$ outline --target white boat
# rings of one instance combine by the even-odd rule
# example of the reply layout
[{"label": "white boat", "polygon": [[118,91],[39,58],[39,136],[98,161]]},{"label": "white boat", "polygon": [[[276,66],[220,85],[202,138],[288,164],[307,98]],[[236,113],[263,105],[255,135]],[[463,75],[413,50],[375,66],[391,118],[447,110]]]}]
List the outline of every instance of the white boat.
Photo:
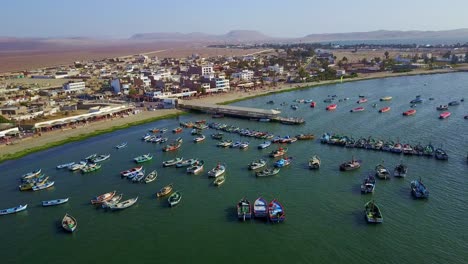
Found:
[{"label": "white boat", "polygon": [[229,146],[232,148],[236,148],[241,147],[239,146],[243,143],[241,141],[237,141],[231,145]]},{"label": "white boat", "polygon": [[131,178],[133,182],[138,182],[142,181],[145,177],[145,170],[143,170],[135,174],[135,176]]},{"label": "white boat", "polygon": [[96,157],[91,159],[92,162],[94,163],[98,163],[106,160],[110,158],[111,155],[109,154],[101,154],[103,155],[96,156]]},{"label": "white boat", "polygon": [[21,205],[14,207],[1,210],[0,211],[0,215],[4,215],[9,214],[16,213],[27,209],[27,204],[25,205]]},{"label": "white boat", "polygon": [[142,180],[146,183],[149,183],[157,179],[158,174],[156,170],[153,170],[153,171],[146,175],[144,179]]},{"label": "white boat", "polygon": [[192,159],[194,158],[190,159],[189,159],[178,162],[176,165],[177,168],[185,167],[193,165],[197,163],[198,161],[198,159]]},{"label": "white boat", "polygon": [[36,191],[46,189],[53,186],[55,182],[53,181],[47,181],[46,183],[38,185],[33,186],[32,189],[34,191]]},{"label": "white boat", "polygon": [[223,184],[224,183],[226,179],[224,175],[222,175],[220,176],[215,178],[215,181],[214,179],[213,183],[215,186],[219,186]]},{"label": "white boat", "polygon": [[176,159],[168,160],[163,162],[163,166],[166,167],[175,165],[180,162],[183,161],[183,158],[174,158]]},{"label": "white boat", "polygon": [[266,141],[264,142],[258,146],[258,149],[263,149],[267,148],[272,145],[271,141]]},{"label": "white boat", "polygon": [[209,177],[214,177],[216,178],[224,174],[226,169],[225,165],[219,164],[217,166],[209,171],[208,174]]},{"label": "white boat", "polygon": [[22,179],[28,179],[33,178],[39,175],[40,175],[40,174],[42,170],[40,169],[36,169],[38,170],[35,170],[31,172],[29,172],[21,176]]},{"label": "white boat", "polygon": [[127,146],[127,142],[124,142],[120,144],[115,146],[116,150],[117,149],[125,148]]},{"label": "white boat", "polygon": [[67,168],[75,164],[75,162],[68,162],[70,163],[66,163],[58,165],[55,167],[58,169],[66,168],[67,166]]},{"label": "white boat", "polygon": [[62,199],[58,199],[52,200],[42,201],[42,206],[52,206],[62,204],[68,202],[69,198],[64,198]]},{"label": "white boat", "polygon": [[248,165],[250,170],[256,170],[264,167],[264,165],[265,167],[267,163],[264,159],[261,159],[254,161]]},{"label": "white boat", "polygon": [[249,142],[242,142],[239,146],[240,149],[247,149],[249,145]]},{"label": "white boat", "polygon": [[115,205],[116,204],[122,199],[123,195],[124,194],[119,194],[114,196],[108,201],[103,202],[101,205],[102,208],[107,208],[111,205]]},{"label": "white boat", "polygon": [[136,167],[125,171],[120,172],[121,176],[124,177],[128,177],[132,175],[137,173],[143,169],[143,166],[138,166],[140,167]]},{"label": "white boat", "polygon": [[114,210],[118,210],[125,209],[133,205],[137,202],[138,198],[138,195],[137,197],[126,200],[122,202],[117,203],[109,206],[110,209]]},{"label": "white boat", "polygon": [[88,156],[85,158],[83,159],[86,160],[90,160],[95,158],[96,156],[97,158],[97,153],[93,153],[95,154],[92,154]]},{"label": "white boat", "polygon": [[70,171],[74,171],[81,170],[83,168],[87,165],[87,162],[85,161],[81,161],[78,163],[76,163],[68,167],[68,168]]},{"label": "white boat", "polygon": [[206,137],[204,136],[206,135],[201,135],[201,136],[194,138],[194,142],[196,143],[199,142],[204,141]]},{"label": "white boat", "polygon": [[191,166],[187,168],[187,173],[197,174],[198,173],[202,171],[204,166],[204,161],[202,160],[198,162],[198,163]]}]

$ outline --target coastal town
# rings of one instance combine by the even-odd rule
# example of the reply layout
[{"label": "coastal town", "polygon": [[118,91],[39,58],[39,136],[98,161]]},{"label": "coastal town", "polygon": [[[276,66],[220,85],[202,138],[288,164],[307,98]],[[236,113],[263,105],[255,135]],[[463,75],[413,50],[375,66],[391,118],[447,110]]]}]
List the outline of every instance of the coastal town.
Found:
[{"label": "coastal town", "polygon": [[85,127],[89,130],[90,125],[105,120],[120,120],[120,124],[135,120],[127,117],[145,116],[136,120],[152,118],[161,114],[176,113],[176,99],[191,100],[199,100],[216,103],[269,92],[331,82],[341,82],[356,79],[377,78],[395,75],[430,73],[465,70],[468,59],[466,46],[459,45],[417,46],[406,45],[392,46],[359,45],[345,46],[326,44],[279,44],[247,45],[243,44],[217,47],[229,50],[244,50],[246,55],[238,56],[220,55],[206,58],[198,54],[180,58],[151,56],[142,54],[91,61],[77,61],[72,64],[59,66],[4,73],[0,74],[0,99],[1,105],[0,146],[14,145],[27,139],[40,137],[50,132],[77,129]]}]

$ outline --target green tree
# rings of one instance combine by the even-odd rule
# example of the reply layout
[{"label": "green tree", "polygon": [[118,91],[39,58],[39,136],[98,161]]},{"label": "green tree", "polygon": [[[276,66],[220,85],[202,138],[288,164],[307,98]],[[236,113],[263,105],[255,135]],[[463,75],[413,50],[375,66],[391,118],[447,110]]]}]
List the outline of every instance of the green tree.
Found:
[{"label": "green tree", "polygon": [[468,52],[465,53],[464,62],[467,63],[468,63]]},{"label": "green tree", "polygon": [[348,62],[348,59],[345,55],[342,59],[343,62],[346,63]]},{"label": "green tree", "polygon": [[387,51],[385,51],[384,55],[387,61],[389,58],[389,52]]},{"label": "green tree", "polygon": [[457,56],[453,55],[451,59],[451,64],[455,64],[459,62],[459,60]]},{"label": "green tree", "polygon": [[135,90],[132,86],[132,88],[130,88],[129,92],[129,96],[133,96],[137,94],[136,88]]},{"label": "green tree", "polygon": [[302,67],[300,67],[298,73],[300,78],[303,79],[309,77],[309,73]]},{"label": "green tree", "polygon": [[374,57],[374,61],[377,63],[380,63],[381,62],[381,58],[379,57]]},{"label": "green tree", "polygon": [[6,118],[4,116],[0,115],[0,123],[9,123],[12,121],[10,121]]},{"label": "green tree", "polygon": [[448,51],[445,53],[444,54],[442,57],[447,59],[450,58],[451,54],[451,51]]},{"label": "green tree", "polygon": [[367,64],[368,62],[366,58],[363,58],[361,61],[362,64]]}]

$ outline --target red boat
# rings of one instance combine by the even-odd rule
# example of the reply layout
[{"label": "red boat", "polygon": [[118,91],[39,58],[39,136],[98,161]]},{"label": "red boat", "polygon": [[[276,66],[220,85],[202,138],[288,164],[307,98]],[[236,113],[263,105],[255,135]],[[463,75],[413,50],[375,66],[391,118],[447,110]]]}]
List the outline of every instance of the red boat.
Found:
[{"label": "red boat", "polygon": [[390,111],[391,108],[389,107],[384,107],[380,109],[379,112],[382,113]]},{"label": "red boat", "polygon": [[353,109],[349,111],[351,112],[360,112],[365,110],[364,107],[358,107],[356,108]]},{"label": "red boat", "polygon": [[311,102],[310,106],[311,108],[315,108],[316,104],[315,102]]},{"label": "red boat", "polygon": [[117,191],[113,191],[113,192],[106,193],[98,196],[91,200],[91,203],[94,204],[100,204],[110,200],[111,199],[115,196],[116,192]]},{"label": "red boat", "polygon": [[143,169],[143,166],[138,166],[140,167],[136,167],[125,171],[120,172],[121,176],[123,177],[127,177],[133,174],[137,173]]},{"label": "red boat", "polygon": [[449,117],[451,114],[450,112],[444,112],[440,114],[439,117],[440,119],[444,119]]},{"label": "red boat", "polygon": [[194,122],[197,124],[205,124],[206,122],[206,120],[198,120]]},{"label": "red boat", "polygon": [[326,110],[331,111],[336,109],[337,107],[337,105],[335,104],[330,104],[332,105],[328,105],[326,108]]},{"label": "red boat", "polygon": [[414,109],[413,109],[403,112],[403,115],[406,116],[410,116],[415,114],[416,112],[416,110]]},{"label": "red boat", "polygon": [[366,98],[362,98],[357,101],[358,104],[365,103],[368,101]]},{"label": "red boat", "polygon": [[178,128],[175,128],[171,131],[174,133],[178,133],[182,132],[182,128],[180,127],[176,127]]},{"label": "red boat", "polygon": [[181,145],[180,143],[172,143],[174,144],[170,144],[162,148],[164,149],[161,149],[165,152],[172,151],[179,149]]}]

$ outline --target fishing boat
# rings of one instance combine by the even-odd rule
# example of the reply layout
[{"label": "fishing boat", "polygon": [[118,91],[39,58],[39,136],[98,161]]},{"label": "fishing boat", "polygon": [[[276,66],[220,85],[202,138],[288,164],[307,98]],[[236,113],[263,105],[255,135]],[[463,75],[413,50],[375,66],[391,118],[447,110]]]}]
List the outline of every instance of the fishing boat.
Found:
[{"label": "fishing boat", "polygon": [[356,160],[355,161],[354,156],[351,161],[349,161],[345,162],[340,165],[340,170],[343,171],[349,171],[359,169],[361,165],[361,161]]},{"label": "fishing boat", "polygon": [[15,213],[26,210],[28,205],[26,203],[25,205],[21,205],[14,207],[0,210],[0,215],[5,215]]},{"label": "fishing boat", "polygon": [[215,178],[215,181],[214,179],[213,183],[215,186],[219,186],[223,184],[224,184],[224,183],[226,179],[225,175],[221,175],[221,176]]},{"label": "fishing boat", "polygon": [[435,149],[435,158],[439,160],[448,160],[448,155],[443,149],[439,148]]},{"label": "fishing boat", "polygon": [[264,218],[268,216],[268,204],[266,200],[261,197],[260,197],[256,199],[253,205],[253,211],[254,217],[259,218]]},{"label": "fishing boat", "polygon": [[119,149],[127,147],[127,142],[123,142],[118,145],[114,147],[117,149]]},{"label": "fishing boat", "polygon": [[166,128],[161,128],[160,131],[161,134],[166,132],[168,129]]},{"label": "fishing boat", "polygon": [[270,153],[270,157],[278,157],[282,156],[286,154],[288,150],[288,148],[283,148],[281,147],[276,150],[275,150]]},{"label": "fishing boat", "polygon": [[263,159],[258,159],[260,160],[256,160],[252,162],[248,165],[249,170],[256,170],[264,167],[265,165],[266,167],[267,162]]},{"label": "fishing boat", "polygon": [[288,166],[291,164],[293,158],[292,157],[288,157],[286,158],[282,158],[277,161],[274,163],[274,167],[280,168]]},{"label": "fishing boat", "polygon": [[118,203],[123,197],[123,194],[118,194],[120,195],[116,195],[109,200],[105,202],[104,201],[101,205],[102,208],[109,208],[110,205],[114,205]]},{"label": "fishing boat", "polygon": [[412,109],[408,110],[404,112],[403,113],[404,116],[410,116],[415,114],[416,112],[416,110],[415,109]]},{"label": "fishing boat", "polygon": [[379,110],[379,113],[383,113],[387,112],[391,110],[391,108],[387,106],[388,107],[384,107]]},{"label": "fishing boat", "polygon": [[146,175],[143,180],[145,183],[149,183],[155,181],[157,178],[158,174],[156,170],[153,170],[153,171]]},{"label": "fishing boat", "polygon": [[412,195],[416,198],[428,198],[429,194],[428,190],[427,189],[420,179],[419,180],[415,180],[411,181],[411,189]]},{"label": "fishing boat", "polygon": [[182,161],[183,161],[183,158],[179,157],[177,157],[175,158],[170,160],[164,161],[162,162],[164,163],[162,163],[164,167],[166,167],[173,166]]},{"label": "fishing boat", "polygon": [[198,162],[198,163],[191,166],[186,169],[187,173],[196,174],[202,171],[204,167],[204,161],[202,160]]},{"label": "fishing boat", "polygon": [[448,118],[451,114],[450,112],[443,112],[439,115],[439,119],[444,119]]},{"label": "fishing boat", "polygon": [[365,98],[362,98],[358,100],[357,103],[360,104],[365,103],[369,100]]},{"label": "fishing boat", "polygon": [[88,173],[93,172],[100,169],[101,168],[101,164],[95,163],[91,163],[89,164],[88,164],[84,167],[81,169],[82,174],[83,173]]},{"label": "fishing boat", "polygon": [[271,222],[283,222],[285,219],[285,213],[283,205],[278,201],[276,199],[272,201],[271,201],[268,206],[268,217]]},{"label": "fishing boat", "polygon": [[114,204],[109,205],[109,208],[112,210],[120,210],[125,209],[133,205],[137,202],[138,198],[138,196],[134,198],[133,198]]},{"label": "fishing boat", "polygon": [[171,193],[173,188],[173,184],[168,184],[170,185],[165,186],[162,188],[157,192],[156,197],[162,197],[167,195]]},{"label": "fishing boat", "polygon": [[196,159],[190,158],[192,159],[183,160],[177,163],[176,166],[178,168],[190,166],[196,164],[200,160]]},{"label": "fishing boat", "polygon": [[450,106],[456,106],[460,104],[460,102],[458,101],[452,101],[447,104]]},{"label": "fishing boat", "polygon": [[265,141],[259,145],[258,148],[259,149],[264,149],[270,147],[272,143],[270,142],[272,141]]},{"label": "fishing boat", "polygon": [[413,153],[413,147],[409,144],[404,144],[402,149],[402,153],[405,155],[412,155]]},{"label": "fishing boat", "polygon": [[239,149],[247,149],[250,143],[247,141],[243,141],[245,142],[241,142],[239,146]]},{"label": "fishing boat", "polygon": [[202,136],[196,137],[193,139],[195,143],[201,142],[205,140],[206,136],[205,138],[205,135],[200,135]]},{"label": "fishing boat", "polygon": [[138,166],[140,167],[135,167],[131,169],[124,171],[120,172],[121,176],[123,177],[127,177],[133,174],[135,174],[142,170],[143,168],[143,166]]},{"label": "fishing boat", "polygon": [[390,174],[388,170],[382,165],[384,164],[378,164],[375,168],[375,174],[378,178],[383,179],[390,179]]},{"label": "fishing boat", "polygon": [[232,146],[233,144],[232,140],[224,140],[220,142],[217,145],[218,147],[222,147],[226,148]]},{"label": "fishing boat", "polygon": [[358,108],[351,109],[350,112],[361,112],[365,110],[365,108],[363,107],[356,107]]},{"label": "fishing boat", "polygon": [[99,155],[94,158],[90,159],[91,162],[96,163],[102,162],[109,159],[111,155],[109,154],[103,154]]},{"label": "fishing boat", "polygon": [[388,96],[380,98],[380,101],[388,101],[392,100],[392,97],[391,96]]},{"label": "fishing boat", "polygon": [[33,186],[42,185],[46,183],[48,181],[49,177],[42,174],[39,177],[30,179],[23,183],[19,186],[20,191],[22,191],[31,190]]},{"label": "fishing boat", "polygon": [[319,169],[321,164],[321,162],[320,158],[316,155],[314,155],[309,161],[308,163],[309,169]]},{"label": "fishing boat", "polygon": [[80,170],[86,166],[87,165],[87,161],[81,161],[78,163],[76,163],[68,167],[69,170],[71,171],[75,171]]},{"label": "fishing boat", "polygon": [[58,199],[42,201],[42,206],[46,207],[47,206],[51,206],[63,204],[68,202],[69,200],[69,198],[64,198],[62,199]]},{"label": "fishing boat", "polygon": [[63,218],[61,223],[63,229],[69,232],[73,232],[76,230],[77,226],[77,220],[72,216],[67,213]]},{"label": "fishing boat", "polygon": [[169,144],[162,148],[164,149],[161,149],[165,152],[172,151],[174,151],[180,148],[181,144],[182,143],[172,143],[170,144]]},{"label": "fishing boat", "polygon": [[337,106],[336,104],[331,104],[327,106],[326,109],[328,111],[336,110]]},{"label": "fishing boat", "polygon": [[224,174],[226,169],[225,165],[220,164],[218,163],[216,167],[215,167],[209,171],[208,172],[208,176],[210,177],[214,177],[216,178]]},{"label": "fishing boat", "polygon": [[375,189],[375,187],[376,181],[374,176],[370,174],[366,177],[361,185],[361,193],[367,194],[368,193],[373,193]]},{"label": "fishing boat", "polygon": [[42,170],[41,169],[37,169],[31,172],[29,172],[21,176],[21,179],[24,180],[30,179],[35,177],[39,175],[40,175]]},{"label": "fishing boat", "polygon": [[128,177],[127,178],[127,179],[131,179],[133,183],[139,182],[143,180],[145,176],[145,170],[143,170],[139,171],[139,172]]},{"label": "fishing boat", "polygon": [[402,163],[398,164],[394,169],[394,177],[405,177],[407,173],[408,168],[407,167],[407,166]]},{"label": "fishing boat", "polygon": [[316,106],[316,102],[311,102],[310,105],[311,108],[315,108]]},{"label": "fishing boat", "polygon": [[295,138],[297,138],[299,140],[310,140],[315,139],[315,136],[312,134],[298,134],[300,135],[296,135]]},{"label": "fishing boat", "polygon": [[231,146],[230,144],[230,148],[237,148],[243,143],[241,141],[238,141],[234,142]]},{"label": "fishing boat", "polygon": [[147,153],[147,154],[142,155],[134,158],[133,160],[137,163],[141,163],[149,161],[153,159],[153,155],[152,157],[151,153]]},{"label": "fishing boat", "polygon": [[268,104],[274,104],[274,101],[271,100],[266,103]]},{"label": "fishing boat", "polygon": [[175,191],[175,192],[171,194],[168,198],[168,202],[171,207],[172,207],[180,203],[182,196],[180,192],[179,191]]},{"label": "fishing boat", "polygon": [[423,101],[423,99],[422,99],[418,97],[410,101],[411,105],[412,104],[422,103]]},{"label": "fishing boat", "polygon": [[178,133],[182,132],[182,128],[180,127],[176,127],[178,128],[175,128],[171,131],[174,133]]},{"label": "fishing boat", "polygon": [[214,139],[222,140],[220,139],[222,139],[224,134],[221,132],[213,134],[210,136]]},{"label": "fishing boat", "polygon": [[374,201],[370,201],[365,204],[365,216],[368,223],[382,223],[383,221],[383,217],[381,213],[380,209]]},{"label": "fishing boat", "polygon": [[114,191],[102,194],[102,195],[97,196],[91,200],[91,204],[100,204],[102,203],[110,200],[115,196],[116,192],[115,189]]},{"label": "fishing boat", "polygon": [[274,168],[267,168],[261,171],[257,172],[256,171],[256,176],[259,177],[264,177],[273,176],[279,173],[280,172],[280,168],[276,168],[276,167]]},{"label": "fishing boat", "polygon": [[238,219],[245,221],[246,219],[250,219],[252,216],[252,209],[250,203],[246,198],[243,198],[238,202],[237,207],[237,211]]},{"label": "fishing boat", "polygon": [[61,164],[56,166],[57,169],[67,168],[75,164],[75,162],[69,162],[67,163]]},{"label": "fishing boat", "polygon": [[95,154],[92,154],[84,158],[85,159],[83,160],[90,161],[95,158],[97,157],[97,153],[93,153]]},{"label": "fishing boat", "polygon": [[32,188],[30,188],[34,191],[37,191],[49,188],[53,186],[55,182],[53,181],[48,181],[42,184],[32,186]]},{"label": "fishing boat", "polygon": [[436,111],[437,110],[441,111],[448,110],[448,105],[440,105],[436,107]]}]

